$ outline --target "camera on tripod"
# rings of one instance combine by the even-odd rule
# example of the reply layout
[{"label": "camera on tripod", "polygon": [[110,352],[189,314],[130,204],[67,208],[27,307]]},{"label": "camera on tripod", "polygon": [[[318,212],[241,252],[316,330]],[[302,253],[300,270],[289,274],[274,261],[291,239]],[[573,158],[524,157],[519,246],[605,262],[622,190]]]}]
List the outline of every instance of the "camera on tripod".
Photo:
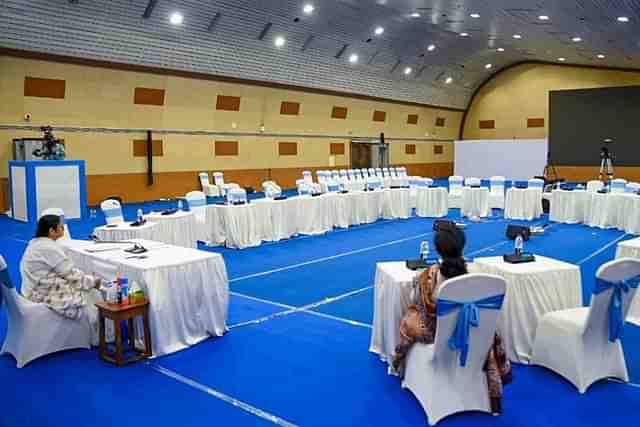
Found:
[{"label": "camera on tripod", "polygon": [[615,160],[615,156],[608,147],[614,142],[611,138],[607,138],[603,140],[603,144],[600,151],[600,156],[601,160],[599,177],[601,181],[604,181],[605,177],[610,181],[614,176],[613,164],[613,160]]},{"label": "camera on tripod", "polygon": [[32,153],[33,156],[45,160],[65,160],[65,150],[64,146],[58,138],[57,140],[53,134],[53,130],[51,126],[44,126],[39,129],[44,133],[41,142],[40,148],[36,148]]}]

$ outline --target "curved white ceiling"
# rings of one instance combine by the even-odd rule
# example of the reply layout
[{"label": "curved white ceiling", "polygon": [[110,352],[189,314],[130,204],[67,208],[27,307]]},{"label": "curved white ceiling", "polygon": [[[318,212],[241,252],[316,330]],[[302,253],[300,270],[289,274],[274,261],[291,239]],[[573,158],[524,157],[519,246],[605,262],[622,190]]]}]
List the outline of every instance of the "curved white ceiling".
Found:
[{"label": "curved white ceiling", "polygon": [[[640,0],[250,0],[0,0],[0,46],[10,48],[107,61],[164,68],[316,88],[448,107],[465,108],[474,89],[494,72],[510,64],[525,60],[557,61],[561,56],[569,63],[635,68],[640,68]],[[175,10],[185,15],[183,24],[177,27],[169,23],[169,16]],[[311,15],[306,15],[302,9],[307,2],[316,7]],[[277,48],[273,42],[278,35],[286,39],[284,46]],[[373,35],[377,25],[385,28],[382,36]],[[358,54],[358,62],[353,64],[348,61],[352,54]],[[629,18],[629,23],[617,22],[620,15]],[[148,18],[142,17],[148,9],[152,12]],[[454,79],[451,84],[444,83],[447,77]],[[538,19],[542,15],[549,16],[548,20]],[[411,74],[403,73],[408,66]]]}]

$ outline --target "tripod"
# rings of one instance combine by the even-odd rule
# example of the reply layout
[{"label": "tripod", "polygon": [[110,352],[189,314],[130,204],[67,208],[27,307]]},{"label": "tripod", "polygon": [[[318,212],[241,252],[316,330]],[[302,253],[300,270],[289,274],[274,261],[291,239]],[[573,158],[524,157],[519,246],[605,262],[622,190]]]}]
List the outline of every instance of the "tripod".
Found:
[{"label": "tripod", "polygon": [[599,174],[599,178],[602,182],[605,174],[607,177],[607,181],[611,181],[613,179],[614,175],[613,163],[611,158],[607,155],[607,156],[602,158],[600,168]]}]

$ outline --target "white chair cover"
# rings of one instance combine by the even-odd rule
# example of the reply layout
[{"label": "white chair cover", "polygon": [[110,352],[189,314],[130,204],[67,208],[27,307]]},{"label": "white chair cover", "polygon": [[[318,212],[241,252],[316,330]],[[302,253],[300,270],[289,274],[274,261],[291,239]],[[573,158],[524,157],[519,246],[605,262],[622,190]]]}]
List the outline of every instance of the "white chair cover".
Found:
[{"label": "white chair cover", "polygon": [[363,178],[364,176],[365,180],[370,177],[376,177],[376,174],[375,169],[371,168],[367,169],[362,169],[363,173]]},{"label": "white chair cover", "polygon": [[313,180],[312,175],[310,171],[303,171],[303,178],[305,182],[305,183],[309,184],[313,183]]},{"label": "white chair cover", "polygon": [[335,181],[340,181],[340,174],[338,170],[334,170],[332,171],[331,172],[331,179]]},{"label": "white chair cover", "polygon": [[587,182],[586,191],[589,192],[596,192],[602,189],[604,185],[601,181],[597,180],[592,180]]},{"label": "white chair cover", "polygon": [[504,209],[505,199],[505,177],[501,176],[492,176],[490,179],[489,207],[490,208]]},{"label": "white chair cover", "polygon": [[620,193],[625,192],[625,188],[627,183],[627,181],[623,179],[615,179],[611,181],[610,185],[611,193]]},{"label": "white chair cover", "polygon": [[[576,386],[580,393],[584,393],[590,385],[600,379],[611,377],[629,381],[624,355],[619,336],[640,280],[640,260],[628,258],[620,258],[604,264],[596,272],[597,283],[591,306],[546,313],[538,325],[533,348],[532,363],[546,367],[560,374]],[[617,315],[613,305],[619,306]],[[629,280],[626,286],[620,283]]]},{"label": "white chair cover", "polygon": [[115,224],[124,222],[123,212],[120,203],[116,200],[112,199],[108,199],[101,203],[101,209],[104,215],[107,224]]},{"label": "white chair cover", "polygon": [[207,172],[202,172],[198,174],[202,190],[206,195],[212,197],[216,197],[220,196],[220,194],[217,185],[211,185],[209,181],[209,176]]},{"label": "white chair cover", "polygon": [[625,192],[630,193],[637,193],[640,189],[640,183],[634,182],[630,182],[632,183],[628,183],[625,188]]},{"label": "white chair cover", "polygon": [[389,168],[382,168],[382,173],[384,178],[389,178],[391,177],[390,173]]},{"label": "white chair cover", "polygon": [[347,169],[347,177],[350,182],[356,182],[357,180],[355,173],[353,169],[349,169],[348,171]]},{"label": "white chair cover", "polygon": [[544,180],[537,178],[533,178],[535,179],[529,179],[528,182],[528,188],[539,188],[542,193],[544,186]]},{"label": "white chair cover", "polygon": [[275,181],[266,181],[262,183],[263,192],[265,193],[265,197],[270,198],[272,198],[280,196],[282,192],[281,187],[277,185]]},{"label": "white chair cover", "polygon": [[317,171],[316,172],[316,180],[318,183],[322,183],[326,180],[325,173],[323,170],[319,170]]},{"label": "white chair cover", "polygon": [[406,167],[402,166],[404,167],[397,168],[400,170],[400,174],[399,176],[403,177],[407,177],[407,174]]},{"label": "white chair cover", "polygon": [[218,187],[218,191],[220,196],[224,196],[229,189],[238,189],[241,187],[236,183],[225,183],[224,176],[222,172],[213,173],[215,185]]},{"label": "white chair cover", "polygon": [[375,168],[375,176],[380,177],[378,178],[382,178],[384,177],[382,171],[382,169],[380,168]]},{"label": "white chair cover", "polygon": [[40,218],[45,215],[52,215],[59,216],[61,219],[64,225],[64,234],[63,239],[71,239],[71,235],[69,231],[68,225],[65,223],[64,218],[64,212],[62,209],[58,208],[48,208],[41,212],[40,217],[38,218]]},{"label": "white chair cover", "polygon": [[381,189],[383,186],[382,179],[378,177],[368,177],[366,181],[366,185],[368,190],[374,190]]},{"label": "white chair cover", "polygon": [[207,230],[206,213],[206,209],[207,202],[205,194],[200,191],[191,191],[185,195],[189,208],[194,214],[196,222],[196,229],[197,239],[203,242],[207,242],[209,238],[209,231]]},{"label": "white chair cover", "polygon": [[231,188],[230,190],[229,188],[227,195],[227,199],[229,203],[246,202],[247,200],[247,194],[245,190],[240,188]]},{"label": "white chair cover", "polygon": [[449,208],[462,208],[462,190],[464,179],[462,176],[450,176],[448,180],[449,182],[449,197],[448,204]]},{"label": "white chair cover", "polygon": [[[450,306],[456,306],[448,302],[459,303],[461,307],[445,314],[439,314],[435,339],[433,344],[428,345],[416,342],[407,355],[405,377],[402,386],[411,390],[425,410],[430,425],[434,425],[446,416],[459,412],[476,410],[487,412],[491,411],[490,402],[485,373],[483,369],[495,332],[506,285],[504,279],[497,276],[482,274],[468,274],[445,281],[438,294],[438,310]],[[467,353],[465,363],[461,363],[463,350],[452,350],[448,344],[456,329],[464,325],[464,314],[467,310],[466,304],[476,303],[479,325],[469,328]],[[468,306],[472,311],[474,306]]]},{"label": "white chair cover", "polygon": [[343,169],[342,169],[340,170],[339,171],[339,176],[341,181],[345,183],[349,180],[347,174],[347,170]]},{"label": "white chair cover", "polygon": [[478,187],[481,185],[481,181],[479,178],[473,177],[468,177],[470,178],[466,178],[465,183],[466,186]]}]

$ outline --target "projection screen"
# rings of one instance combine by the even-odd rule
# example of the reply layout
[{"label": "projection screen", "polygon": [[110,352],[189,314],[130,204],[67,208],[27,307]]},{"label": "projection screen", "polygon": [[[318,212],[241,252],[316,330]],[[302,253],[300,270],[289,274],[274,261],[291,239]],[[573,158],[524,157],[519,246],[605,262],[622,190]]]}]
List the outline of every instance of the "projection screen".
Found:
[{"label": "projection screen", "polygon": [[497,175],[503,176],[507,179],[516,180],[523,180],[542,175],[547,161],[548,144],[546,139],[521,139],[517,140],[474,140],[454,141],[454,173],[459,176],[486,178]]}]

